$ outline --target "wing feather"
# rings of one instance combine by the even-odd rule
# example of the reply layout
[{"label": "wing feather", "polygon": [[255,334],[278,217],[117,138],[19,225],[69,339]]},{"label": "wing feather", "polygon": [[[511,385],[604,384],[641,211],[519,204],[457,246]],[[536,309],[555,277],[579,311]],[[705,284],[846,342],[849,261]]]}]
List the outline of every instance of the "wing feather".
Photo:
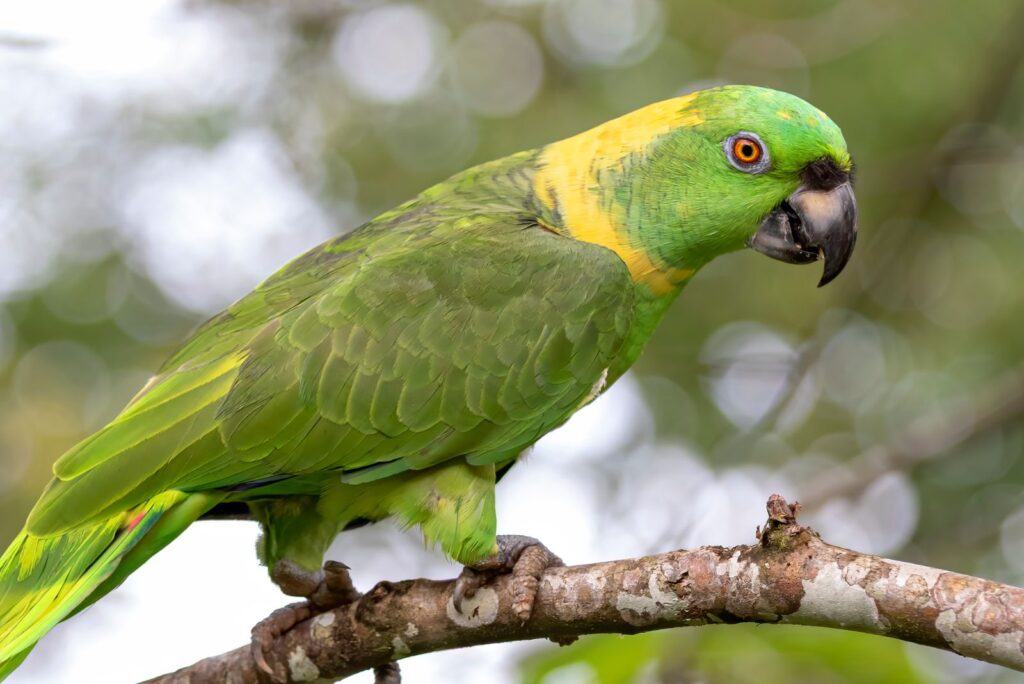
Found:
[{"label": "wing feather", "polygon": [[370,481],[457,457],[483,463],[514,453],[568,418],[616,356],[629,329],[633,291],[625,265],[607,250],[508,222],[480,218],[472,230],[436,229],[434,239],[399,234],[357,235],[358,249],[340,239],[301,257],[199,331],[112,423],[62,456],[54,468],[56,477],[30,517],[30,530],[47,533],[97,518],[114,505],[129,506],[167,489],[196,490],[236,486],[273,477],[343,474],[347,482]]}]

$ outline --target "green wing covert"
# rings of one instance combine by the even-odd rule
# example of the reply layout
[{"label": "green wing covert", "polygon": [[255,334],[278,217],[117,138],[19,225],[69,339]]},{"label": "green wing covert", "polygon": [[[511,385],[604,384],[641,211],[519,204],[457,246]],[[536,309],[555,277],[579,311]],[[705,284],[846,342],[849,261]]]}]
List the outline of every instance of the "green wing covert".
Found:
[{"label": "green wing covert", "polygon": [[356,233],[305,254],[198,332],[115,421],[67,453],[55,466],[56,478],[31,515],[28,528],[36,534],[51,533],[126,508],[168,489],[191,491],[237,487],[288,477],[340,471],[352,482],[366,481],[462,456],[479,463],[522,449],[565,419],[591,394],[622,344],[631,323],[633,288],[624,264],[610,250],[555,235],[535,226],[478,218],[456,220],[427,232]]}]

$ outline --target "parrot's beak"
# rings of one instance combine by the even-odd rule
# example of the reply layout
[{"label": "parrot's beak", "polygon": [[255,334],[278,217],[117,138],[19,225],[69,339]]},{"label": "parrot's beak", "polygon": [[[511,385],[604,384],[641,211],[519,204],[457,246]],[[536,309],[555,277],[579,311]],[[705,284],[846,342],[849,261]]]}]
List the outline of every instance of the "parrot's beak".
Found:
[{"label": "parrot's beak", "polygon": [[751,248],[775,259],[796,264],[804,264],[824,259],[824,269],[819,287],[831,282],[844,268],[851,256],[857,237],[857,207],[851,184],[847,181],[828,189],[811,189],[802,185],[765,218],[757,232],[748,243]]}]

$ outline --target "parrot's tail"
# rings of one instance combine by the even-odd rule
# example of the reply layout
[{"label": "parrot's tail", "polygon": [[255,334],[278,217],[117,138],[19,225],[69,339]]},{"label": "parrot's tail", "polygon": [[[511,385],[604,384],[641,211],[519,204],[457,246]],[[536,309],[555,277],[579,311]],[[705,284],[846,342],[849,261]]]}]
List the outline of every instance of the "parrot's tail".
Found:
[{"label": "parrot's tail", "polygon": [[164,493],[125,513],[49,536],[37,536],[25,531],[18,535],[0,559],[0,682],[7,677],[24,659],[35,644],[58,623],[87,606],[117,586],[135,569],[174,538],[213,504],[210,497],[173,491]]}]

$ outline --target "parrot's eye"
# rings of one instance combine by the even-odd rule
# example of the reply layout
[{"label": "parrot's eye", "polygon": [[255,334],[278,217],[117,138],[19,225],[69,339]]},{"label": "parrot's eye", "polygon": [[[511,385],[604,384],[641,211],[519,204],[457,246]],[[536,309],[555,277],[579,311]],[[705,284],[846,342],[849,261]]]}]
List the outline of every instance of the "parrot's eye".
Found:
[{"label": "parrot's eye", "polygon": [[745,164],[750,164],[754,163],[761,157],[762,151],[757,142],[747,138],[740,138],[733,142],[733,153],[735,158],[739,161]]},{"label": "parrot's eye", "polygon": [[765,171],[769,165],[768,154],[760,138],[752,133],[741,131],[725,140],[724,147],[726,155],[732,165],[739,170],[748,173],[759,173]]}]

